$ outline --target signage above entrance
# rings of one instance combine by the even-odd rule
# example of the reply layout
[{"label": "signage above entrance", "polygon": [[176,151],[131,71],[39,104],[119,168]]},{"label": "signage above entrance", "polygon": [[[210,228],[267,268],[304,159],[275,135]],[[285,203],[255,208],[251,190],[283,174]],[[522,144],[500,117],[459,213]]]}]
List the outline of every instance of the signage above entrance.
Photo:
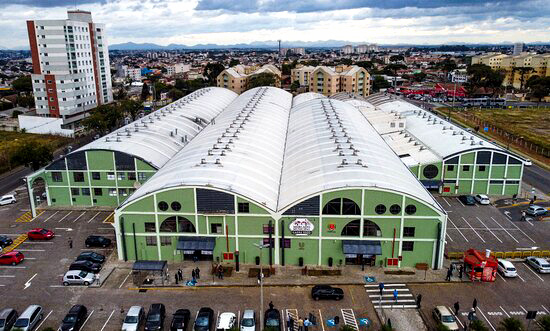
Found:
[{"label": "signage above entrance", "polygon": [[289,224],[289,229],[292,234],[298,236],[307,236],[312,234],[314,229],[314,225],[312,222],[305,218],[297,218]]}]

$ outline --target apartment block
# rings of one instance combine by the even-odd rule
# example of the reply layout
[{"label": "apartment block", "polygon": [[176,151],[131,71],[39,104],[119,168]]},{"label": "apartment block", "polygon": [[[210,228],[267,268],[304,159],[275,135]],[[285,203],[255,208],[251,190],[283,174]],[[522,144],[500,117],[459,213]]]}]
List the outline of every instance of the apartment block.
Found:
[{"label": "apartment block", "polygon": [[[335,67],[321,66],[316,67],[309,75],[309,91],[323,94],[329,96],[341,92],[349,92],[364,96],[368,96],[370,92],[370,75],[365,68],[353,65],[355,66],[337,66]],[[303,67],[298,69],[294,69],[293,77],[305,76],[306,72],[299,73],[300,70],[310,71],[310,67]]]},{"label": "apartment block", "polygon": [[33,68],[32,80],[37,114],[40,116],[62,118],[64,126],[68,128],[74,128],[79,121],[84,118],[89,110],[103,104],[113,102],[108,47],[105,37],[104,24],[93,23],[91,12],[76,10],[67,11],[68,19],[60,20],[27,20],[27,25]]},{"label": "apartment block", "polygon": [[180,63],[176,63],[176,64],[166,67],[167,71],[167,75],[172,76],[185,73],[189,71],[190,69],[190,65],[188,64]]},{"label": "apartment block", "polygon": [[344,54],[352,54],[354,50],[352,45],[346,45],[341,47],[341,53]]},{"label": "apartment block", "polygon": [[310,81],[310,77],[316,67],[312,66],[306,66],[299,64],[293,69],[291,69],[291,82],[297,81],[299,82],[301,87],[306,86],[304,87],[309,87]]},{"label": "apartment block", "polygon": [[275,87],[280,87],[282,73],[277,67],[271,64],[267,64],[259,68],[256,66],[249,66],[239,65],[223,70],[217,77],[217,86],[227,88],[239,94],[247,90],[250,77],[263,73],[270,73],[275,75],[276,79]]}]

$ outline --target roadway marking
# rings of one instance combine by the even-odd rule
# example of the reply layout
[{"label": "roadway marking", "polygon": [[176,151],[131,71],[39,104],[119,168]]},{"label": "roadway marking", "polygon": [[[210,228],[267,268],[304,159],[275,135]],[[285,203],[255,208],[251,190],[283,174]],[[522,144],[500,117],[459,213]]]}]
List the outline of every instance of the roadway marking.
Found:
[{"label": "roadway marking", "polygon": [[458,200],[460,204],[464,207],[467,207],[459,200],[461,199],[456,198],[457,202]]},{"label": "roadway marking", "polygon": [[47,241],[26,241],[21,244],[40,244],[38,245],[43,244],[54,244],[53,242],[49,241],[45,242]]},{"label": "roadway marking", "polygon": [[0,275],[0,278],[13,278],[16,276],[14,275]]},{"label": "roadway marking", "polygon": [[76,219],[73,220],[73,223],[77,221],[79,219],[84,215],[85,215],[86,212],[83,212],[83,213],[79,215]]},{"label": "roadway marking", "polygon": [[43,221],[45,223],[46,222],[54,216],[60,212],[61,211],[57,211],[51,215]]},{"label": "roadway marking", "polygon": [[[107,320],[104,324],[100,331],[103,331],[110,320],[115,311],[115,309],[113,309],[113,310],[109,316]],[[198,315],[198,312],[197,313]]]},{"label": "roadway marking", "polygon": [[444,198],[441,199],[446,203],[448,203],[446,204],[450,207],[452,207],[450,203]]},{"label": "roadway marking", "polygon": [[457,315],[455,315],[453,311],[455,311],[449,307],[447,307],[452,316],[454,316],[456,321],[460,324],[460,325],[464,330],[464,326],[460,320]]},{"label": "roadway marking", "polygon": [[527,282],[521,277],[518,273],[518,278],[520,278],[523,282]]},{"label": "roadway marking", "polygon": [[121,289],[119,288],[123,288],[122,287],[131,274],[131,270],[126,277],[125,277],[123,281],[119,286],[118,288]]},{"label": "roadway marking", "polygon": [[447,218],[451,223],[456,230],[460,233],[466,242],[470,242],[469,241],[465,236],[456,226],[452,220],[448,217]]},{"label": "roadway marking", "polygon": [[31,286],[32,282],[31,284],[32,279],[34,279],[37,275],[37,273],[35,273],[25,284],[24,289],[25,289]]},{"label": "roadway marking", "polygon": [[451,242],[455,242],[454,241],[448,233],[446,231],[446,236]]},{"label": "roadway marking", "polygon": [[60,223],[61,222],[73,212],[71,210],[70,212],[61,218],[58,222]]},{"label": "roadway marking", "polygon": [[480,312],[483,317],[487,322],[492,329],[494,331],[496,331],[495,327],[492,324],[487,318],[480,308],[481,307],[477,307],[477,308]]},{"label": "roadway marking", "polygon": [[501,279],[505,282],[506,282],[506,279],[498,272],[497,271],[497,275],[500,276]]},{"label": "roadway marking", "polygon": [[520,308],[527,314],[527,310],[522,306],[520,304]]},{"label": "roadway marking", "polygon": [[550,314],[550,311],[543,305],[541,305],[542,308],[549,314]]},{"label": "roadway marking", "polygon": [[0,269],[25,269],[28,267],[24,266],[0,266]]},{"label": "roadway marking", "polygon": [[39,330],[43,323],[48,319],[51,314],[52,314],[53,310],[51,310],[41,322],[36,328],[36,330]]},{"label": "roadway marking", "polygon": [[507,310],[504,310],[502,306],[499,306],[501,310],[505,313],[508,318],[511,316],[505,311]]},{"label": "roadway marking", "polygon": [[[496,219],[491,216],[491,219],[503,229],[501,230],[503,230],[515,241],[517,242],[515,243],[519,243],[519,241],[508,232],[508,230],[503,227]],[[511,228],[510,230],[512,230]]]},{"label": "roadway marking", "polygon": [[42,249],[20,249],[17,251],[26,252],[43,252],[46,250]]},{"label": "roadway marking", "polygon": [[85,326],[87,322],[93,314],[94,312],[94,310],[92,310],[82,325],[81,324],[80,330],[84,329],[84,325]]},{"label": "roadway marking", "polygon": [[516,228],[521,232],[529,239],[534,243],[537,243],[522,230],[513,222],[509,219],[508,221]]},{"label": "roadway marking", "polygon": [[502,240],[498,237],[496,236],[494,232],[485,225],[479,217],[476,217],[477,220],[488,230],[489,230],[490,233],[501,243],[502,243]]},{"label": "roadway marking", "polygon": [[321,325],[322,327],[322,331],[325,331],[324,322],[321,311],[319,308],[319,313]]},{"label": "roadway marking", "polygon": [[89,219],[87,223],[90,223],[94,218],[95,220],[95,217],[99,215],[101,212],[96,213],[90,220]]},{"label": "roadway marking", "polygon": [[[298,314],[298,310],[296,309],[286,309],[285,312],[286,310],[287,319],[290,318],[291,318],[294,320],[293,329],[292,331],[296,331],[299,329],[298,322],[299,317]],[[291,331],[290,328],[289,331]]]},{"label": "roadway marking", "polygon": [[358,330],[359,330],[359,326],[357,324],[357,319],[356,319],[354,314],[353,309],[341,309],[341,312],[344,322],[345,325],[350,325],[353,329]]},{"label": "roadway marking", "polygon": [[474,232],[482,241],[484,243],[486,242],[479,234],[467,221],[464,217],[461,217],[466,223]]},{"label": "roadway marking", "polygon": [[525,264],[523,265],[538,278],[542,281],[544,281],[544,279],[539,276],[535,271],[533,271],[531,267]]}]

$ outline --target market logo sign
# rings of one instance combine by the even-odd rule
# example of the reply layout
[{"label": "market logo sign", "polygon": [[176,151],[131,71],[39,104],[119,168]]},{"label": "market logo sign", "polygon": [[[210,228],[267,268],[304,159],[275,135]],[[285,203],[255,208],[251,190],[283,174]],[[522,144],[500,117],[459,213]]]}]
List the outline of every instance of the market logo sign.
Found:
[{"label": "market logo sign", "polygon": [[305,218],[297,218],[289,224],[289,229],[292,234],[298,236],[306,236],[311,235],[314,229],[314,225],[312,222]]}]

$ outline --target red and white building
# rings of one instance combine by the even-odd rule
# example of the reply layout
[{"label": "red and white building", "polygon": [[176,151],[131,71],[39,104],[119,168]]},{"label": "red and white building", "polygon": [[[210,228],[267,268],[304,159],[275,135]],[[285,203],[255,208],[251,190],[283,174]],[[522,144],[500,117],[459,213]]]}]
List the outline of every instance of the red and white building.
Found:
[{"label": "red and white building", "polygon": [[80,120],[86,117],[88,111],[102,104],[113,102],[111,78],[108,48],[105,36],[105,28],[103,24],[94,23],[90,12],[71,9],[68,13],[68,19],[60,20],[34,20],[27,21],[27,25],[33,68],[32,80],[37,114],[40,116],[62,118],[64,127],[69,128],[75,128]]}]

